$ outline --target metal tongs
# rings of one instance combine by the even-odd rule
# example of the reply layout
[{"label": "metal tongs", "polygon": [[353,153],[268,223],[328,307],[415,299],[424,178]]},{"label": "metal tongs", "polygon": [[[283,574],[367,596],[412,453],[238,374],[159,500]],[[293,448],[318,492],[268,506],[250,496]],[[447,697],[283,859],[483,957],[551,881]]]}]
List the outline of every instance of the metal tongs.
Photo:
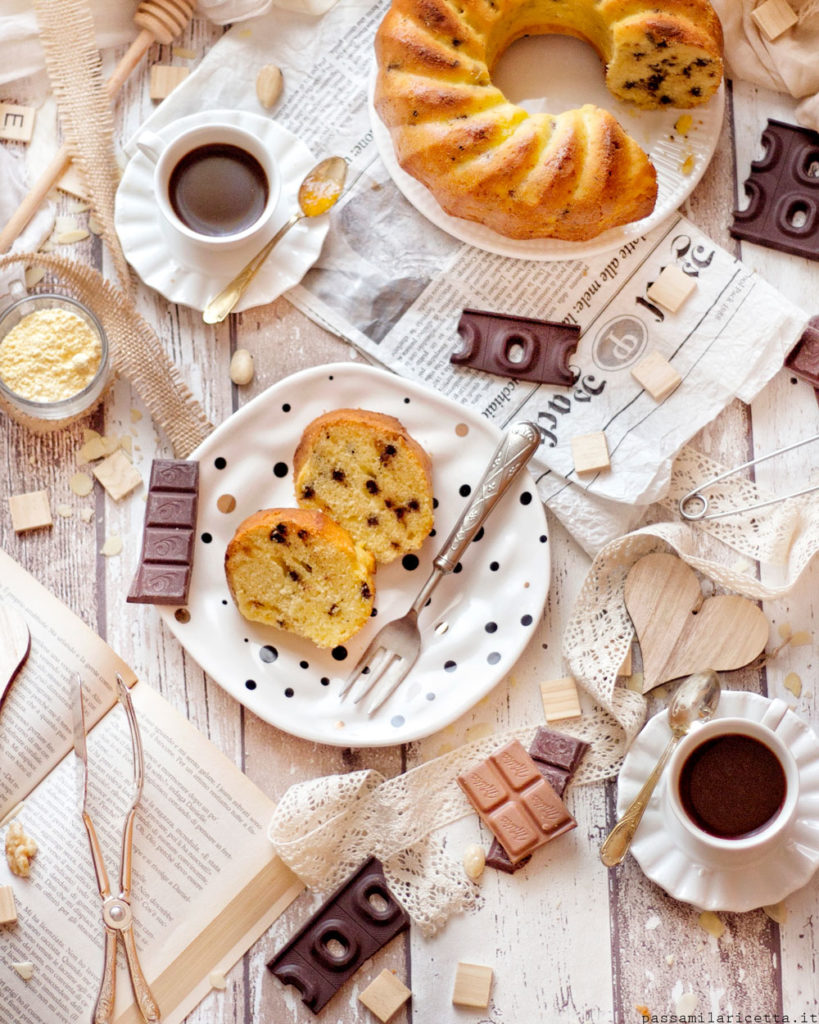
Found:
[{"label": "metal tongs", "polygon": [[113,1018],[116,987],[117,942],[121,936],[136,1003],[145,1022],[160,1022],[160,1011],[140,966],[133,933],[133,916],[130,902],[133,828],[136,810],[141,797],[144,778],[144,760],[140,733],[130,694],[121,677],[116,674],[118,697],[127,715],[131,739],[134,774],[134,793],[123,824],[119,886],[119,895],[113,896],[96,830],[86,809],[88,772],[86,734],[83,703],[83,688],[79,675],[74,676],[73,728],[75,753],[82,767],[81,815],[87,832],[100,896],[102,900],[102,917],[105,928],[105,951],[103,976],[92,1019],[93,1024],[105,1024]]}]

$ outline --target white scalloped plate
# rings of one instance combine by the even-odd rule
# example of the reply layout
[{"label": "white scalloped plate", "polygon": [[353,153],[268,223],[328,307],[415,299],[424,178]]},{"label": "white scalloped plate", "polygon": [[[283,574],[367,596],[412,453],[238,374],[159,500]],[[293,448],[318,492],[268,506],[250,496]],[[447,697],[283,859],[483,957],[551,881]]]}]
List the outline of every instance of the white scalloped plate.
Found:
[{"label": "white scalloped plate", "polygon": [[[277,383],[229,418],[190,456],[200,462],[200,494],[194,564],[187,609],[180,622],[173,608],[159,609],[166,623],[189,653],[224,689],[262,719],[298,737],[344,747],[384,746],[409,742],[445,727],[489,692],[507,674],[532,637],[543,612],[549,584],[550,560],[545,514],[532,479],[524,470],[463,555],[462,569],[443,578],[419,619],[424,641],[420,657],[406,681],[371,718],[359,705],[337,699],[341,682],[380,625],[405,612],[431,569],[432,561],[464,505],[469,489],[478,482],[500,437],[500,431],[477,414],[420,385],[373,367],[344,363],[307,369]],[[356,636],[335,651],[323,650],[294,635],[243,619],[230,597],[224,574],[224,551],[239,522],[259,508],[293,506],[292,457],[304,427],[319,414],[335,408],[361,406],[397,416],[432,458],[436,532],[417,553],[377,570],[375,615]],[[224,513],[216,502],[226,494],[235,499],[235,507]]]},{"label": "white scalloped plate", "polygon": [[[729,870],[698,861],[677,842],[670,813],[664,810],[663,789],[666,777],[658,785],[632,843],[631,851],[646,875],[677,899],[705,910],[742,912],[778,902],[807,883],[819,865],[819,742],[813,731],[793,711],[787,711],[776,731],[793,755],[799,768],[800,790],[795,823],[776,847],[757,861]],[[666,710],[651,718],[630,748],[620,772],[616,814],[622,815],[652,769],[670,737]],[[740,717],[760,722],[771,702],[761,695],[740,691],[727,691],[722,694],[715,718]]]},{"label": "white scalloped plate", "polygon": [[[201,310],[249,260],[262,246],[258,239],[241,248],[225,254],[223,267],[218,275],[183,265],[173,255],[159,225],[157,206],[153,197],[153,163],[139,150],[127,164],[115,198],[115,226],[126,258],[144,282],[170,301]],[[233,111],[205,111],[181,118],[159,129],[157,135],[169,139],[179,131],[224,119],[258,135],[278,162],[282,178],[281,194],[269,228],[268,238],[298,209],[297,191],[304,176],[316,163],[314,156],[301,140],[271,119],[250,112]],[[236,306],[236,312],[270,302],[298,283],[318,258],[329,227],[329,217],[301,219],[274,249]]]},{"label": "white scalloped plate", "polygon": [[[521,240],[508,238],[481,224],[445,214],[427,187],[399,167],[389,131],[373,108],[375,68],[371,76],[369,94],[370,120],[378,151],[395,184],[412,205],[431,222],[454,237],[486,251],[517,258],[541,261],[580,259],[614,249],[649,232],[674,213],[689,196],[704,175],[720,137],[724,108],[724,84],[707,103],[687,111],[676,108],[642,110],[618,100],[606,89],[599,60],[592,48],[578,39],[555,35],[527,37],[514,44],[514,53],[502,57],[492,79],[510,99],[530,112],[543,111],[558,113],[590,102],[610,112],[650,156],[658,175],[658,198],[653,212],[644,219],[609,230],[589,240],[576,242],[550,238]],[[692,126],[685,136],[674,130],[677,120],[688,112],[692,117]],[[548,96],[542,96],[544,67],[549,68]]]}]

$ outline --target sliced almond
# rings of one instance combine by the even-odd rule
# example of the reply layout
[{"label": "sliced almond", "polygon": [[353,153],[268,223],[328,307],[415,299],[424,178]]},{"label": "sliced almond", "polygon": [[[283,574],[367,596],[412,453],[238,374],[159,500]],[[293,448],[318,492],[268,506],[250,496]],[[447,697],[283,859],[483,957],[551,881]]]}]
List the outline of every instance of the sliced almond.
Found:
[{"label": "sliced almond", "polygon": [[75,229],[58,234],[55,240],[58,244],[72,244],[86,239],[90,237],[89,231],[82,229]]}]

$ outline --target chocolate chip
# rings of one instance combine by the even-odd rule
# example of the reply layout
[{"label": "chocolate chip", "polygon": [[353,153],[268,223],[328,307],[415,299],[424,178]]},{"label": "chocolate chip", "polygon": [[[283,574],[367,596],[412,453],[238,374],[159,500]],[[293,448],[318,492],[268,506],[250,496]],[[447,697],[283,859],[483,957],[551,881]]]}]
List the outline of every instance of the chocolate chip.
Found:
[{"label": "chocolate chip", "polygon": [[302,489],[302,498],[307,500],[311,499],[314,495],[314,488],[308,485]]},{"label": "chocolate chip", "polygon": [[372,592],[370,587],[365,581],[361,585],[361,595],[364,600],[370,600],[372,596]]},{"label": "chocolate chip", "polygon": [[345,474],[343,470],[337,468],[332,470],[332,479],[337,482],[343,482],[345,479]]},{"label": "chocolate chip", "polygon": [[365,483],[365,488],[369,493],[374,495],[379,493],[379,489],[378,485],[376,481],[369,478]]}]

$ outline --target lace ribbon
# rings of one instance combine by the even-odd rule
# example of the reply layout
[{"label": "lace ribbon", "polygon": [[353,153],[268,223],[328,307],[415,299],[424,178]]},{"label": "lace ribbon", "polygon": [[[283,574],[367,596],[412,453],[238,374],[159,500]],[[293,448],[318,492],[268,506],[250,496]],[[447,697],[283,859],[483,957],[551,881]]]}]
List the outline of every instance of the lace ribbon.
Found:
[{"label": "lace ribbon", "polygon": [[[515,736],[528,746],[536,725],[477,740],[389,780],[371,769],[315,779],[290,787],[278,805],[267,833],[277,853],[312,890],[327,893],[339,885],[371,854],[382,860],[390,887],[424,934],[433,934],[452,914],[474,905],[480,894],[448,851],[444,827],[473,811],[455,780],[458,774]],[[594,710],[580,719],[561,723],[560,730],[587,739],[592,745],[573,780],[579,784],[616,775],[628,744],[642,726],[646,710],[646,698],[617,684],[617,677],[634,632],[622,598],[625,576],[637,559],[654,550],[672,550],[717,585],[752,598],[777,598],[789,592],[819,547],[819,502],[798,499],[749,514],[705,522],[657,522],[611,543],[597,555],[583,585],[564,636],[564,652],[575,678],[597,702]],[[675,514],[679,498],[724,469],[691,448],[684,449],[676,461],[664,512]],[[708,493],[714,510],[737,508],[766,498],[748,480],[730,478]],[[766,585],[739,566],[737,556],[782,567],[780,585]]]}]

